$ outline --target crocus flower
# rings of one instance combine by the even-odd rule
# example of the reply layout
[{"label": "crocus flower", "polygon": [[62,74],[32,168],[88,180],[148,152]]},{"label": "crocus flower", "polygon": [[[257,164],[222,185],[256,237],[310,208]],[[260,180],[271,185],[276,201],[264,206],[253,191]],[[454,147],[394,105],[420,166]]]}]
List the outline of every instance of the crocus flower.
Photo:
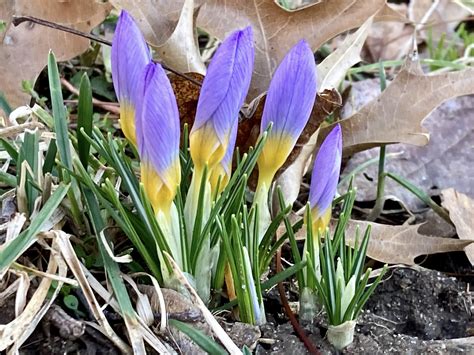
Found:
[{"label": "crocus flower", "polygon": [[138,149],[141,160],[141,177],[145,191],[156,213],[161,212],[168,215],[173,200],[176,194],[181,178],[179,155],[180,129],[179,113],[175,97],[169,80],[160,64],[149,63],[141,77],[138,92],[143,95],[143,106],[138,110],[139,116],[137,120],[137,141]]},{"label": "crocus flower", "polygon": [[237,124],[239,111],[245,99],[250,83],[253,66],[254,54],[252,29],[248,26],[246,29],[234,32],[226,39],[217,50],[208,68],[201,90],[195,120],[190,135],[190,151],[195,167],[195,173],[200,173],[206,164],[210,171],[222,160],[231,142],[231,136],[234,128]]},{"label": "crocus flower", "polygon": [[151,60],[151,55],[146,43],[139,29],[133,19],[126,11],[122,10],[118,20],[112,43],[111,63],[112,65],[112,78],[116,94],[120,104],[120,120],[121,128],[126,138],[135,145],[136,143],[136,134],[135,130],[136,118],[136,110],[141,104],[142,97],[138,94],[139,79],[145,67]]},{"label": "crocus flower", "polygon": [[272,122],[272,127],[258,161],[259,175],[259,184],[265,183],[268,188],[277,171],[284,163],[293,149],[310,116],[316,96],[316,67],[313,54],[307,42],[302,40],[291,49],[277,69],[272,79],[267,95],[261,123],[261,132],[265,131]]},{"label": "crocus flower", "polygon": [[335,128],[330,132],[321,145],[314,164],[311,180],[309,200],[311,210],[313,235],[317,236],[319,230],[324,230],[328,225],[330,220],[332,201],[336,193],[340,173],[342,153],[342,137],[341,128],[338,123]]}]

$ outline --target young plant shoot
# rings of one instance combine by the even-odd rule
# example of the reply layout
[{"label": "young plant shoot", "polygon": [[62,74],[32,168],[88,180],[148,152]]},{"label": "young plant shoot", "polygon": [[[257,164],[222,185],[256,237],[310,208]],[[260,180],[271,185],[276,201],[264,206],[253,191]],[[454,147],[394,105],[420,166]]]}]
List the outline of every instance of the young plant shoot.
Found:
[{"label": "young plant shoot", "polygon": [[[181,126],[177,102],[169,80],[161,65],[153,62],[143,37],[130,15],[123,10],[119,18],[112,48],[112,70],[114,86],[121,106],[120,120],[123,133],[140,159],[140,169],[126,153],[122,140],[110,136],[106,139],[95,129],[89,142],[118,174],[133,203],[133,208],[121,200],[109,178],[100,186],[89,181],[89,187],[100,195],[102,204],[130,238],[156,277],[167,287],[181,289],[163,252],[169,253],[187,277],[205,303],[218,300],[225,283],[228,299],[237,301],[239,318],[247,323],[264,324],[265,320],[261,283],[274,254],[286,239],[274,240],[275,232],[292,208],[283,204],[280,213],[272,217],[269,207],[270,185],[292,151],[309,118],[314,105],[317,91],[316,68],[313,53],[304,39],[294,46],[279,65],[270,84],[261,121],[261,132],[256,145],[233,162],[238,126],[239,113],[249,89],[254,63],[253,33],[250,27],[233,32],[221,44],[212,58],[201,88],[193,125],[189,134],[185,125],[181,141]],[[325,287],[325,279],[330,269],[324,268],[319,236],[326,233],[340,171],[342,146],[341,129],[338,124],[322,144],[313,171],[309,204],[311,212],[306,218],[309,233],[301,266],[306,261],[310,266],[300,278],[302,318],[313,318],[316,303],[324,302],[325,294],[315,294]],[[341,267],[346,267],[345,259],[339,256],[336,276],[349,282],[339,281],[336,291],[344,300],[344,315],[351,306],[346,304],[360,280],[351,273],[341,273]],[[258,164],[258,182],[251,209],[246,203],[247,179]],[[331,317],[330,325],[337,325]]]}]

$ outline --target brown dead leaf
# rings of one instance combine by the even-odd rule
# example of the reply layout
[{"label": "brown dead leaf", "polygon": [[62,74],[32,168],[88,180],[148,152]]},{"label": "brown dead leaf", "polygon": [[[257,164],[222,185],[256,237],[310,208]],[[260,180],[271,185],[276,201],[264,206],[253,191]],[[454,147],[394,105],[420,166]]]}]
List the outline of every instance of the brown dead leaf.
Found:
[{"label": "brown dead leaf", "polygon": [[73,28],[81,31],[88,32],[94,27],[103,21],[111,8],[109,4],[93,0],[76,1],[52,0],[9,0],[0,2],[0,20],[6,21],[6,32],[0,35],[3,40],[0,46],[0,74],[1,80],[0,91],[4,93],[10,105],[14,107],[28,103],[29,96],[21,91],[21,84],[23,80],[35,81],[38,75],[47,63],[47,55],[51,48],[59,61],[67,60],[84,52],[89,47],[89,40],[53,29],[30,23],[24,23],[14,28],[11,22],[13,15],[20,16],[33,16]]},{"label": "brown dead leaf", "polygon": [[[197,26],[204,29],[221,40],[234,30],[251,25],[254,30],[256,52],[254,73],[249,96],[252,100],[267,89],[273,72],[288,50],[301,39],[305,38],[314,50],[338,34],[360,26],[370,17],[379,14],[378,20],[399,20],[400,16],[387,6],[385,0],[369,0],[365,1],[343,0],[324,1],[294,12],[285,11],[271,0],[256,1],[252,0],[209,0],[204,2],[200,8],[197,20]],[[156,47],[161,47],[174,31],[183,0],[172,2],[164,0],[110,0],[117,8],[124,8],[132,13],[149,42]],[[163,59],[166,63],[166,53]],[[187,53],[178,53],[183,56]]]},{"label": "brown dead leaf", "polygon": [[369,223],[372,227],[367,253],[368,256],[378,261],[390,264],[400,264],[415,265],[415,257],[426,255],[456,251],[460,251],[472,243],[472,241],[461,240],[449,238],[433,237],[423,235],[418,232],[420,225],[394,226],[361,221],[349,220],[346,231],[346,243],[351,246],[354,246],[357,226],[358,226],[362,236]]},{"label": "brown dead leaf", "polygon": [[[450,217],[456,228],[457,233],[460,239],[474,241],[474,200],[463,194],[451,188],[442,191],[443,200],[442,204],[449,212]],[[472,266],[474,266],[474,245],[469,245],[464,250]]]},{"label": "brown dead leaf", "polygon": [[312,49],[316,50],[324,43],[340,33],[359,27],[370,17],[385,9],[385,0],[369,0],[365,1],[343,0],[324,1],[299,11],[289,13],[276,5],[273,0],[209,0],[202,6],[197,21],[197,25],[208,31],[213,35],[221,39],[234,29],[241,28],[251,25],[254,30],[256,52],[255,59],[254,73],[248,98],[254,98],[267,89],[272,75],[278,64],[291,47],[303,38],[307,40]]},{"label": "brown dead leaf", "polygon": [[[349,154],[378,145],[399,142],[422,146],[428,144],[429,136],[426,130],[421,127],[421,123],[427,115],[444,102],[451,98],[474,93],[474,69],[471,68],[459,71],[428,76],[423,74],[419,62],[409,58],[406,64],[383,93],[375,100],[370,102],[352,116],[340,121],[343,132],[344,153]],[[325,127],[322,133],[325,137],[335,124]]]},{"label": "brown dead leaf", "polygon": [[195,19],[200,9],[195,10],[195,0],[174,1],[158,0],[109,0],[115,7],[129,11],[136,21],[143,33],[148,43],[154,48],[159,59],[174,69],[183,72],[196,72],[201,74],[205,74],[206,68],[200,56],[195,25]]},{"label": "brown dead leaf", "polygon": [[[356,231],[358,227],[359,231],[359,241],[363,236],[367,227],[371,225],[371,232],[367,252],[367,256],[373,259],[384,263],[414,265],[415,260],[418,256],[457,251],[461,251],[465,248],[473,243],[473,240],[462,240],[450,238],[438,237],[434,237],[421,234],[419,231],[423,224],[400,226],[395,226],[356,220],[349,220],[345,231],[346,244],[353,247],[355,243]],[[305,228],[301,228],[296,232],[295,236],[297,240],[305,240],[306,236],[306,232]],[[285,234],[286,229],[282,224],[276,233],[278,239]],[[303,218],[293,213],[289,217],[292,224]],[[330,227],[333,232],[337,221],[333,218]]]},{"label": "brown dead leaf", "polygon": [[[191,128],[195,117],[200,90],[200,87],[176,74],[172,73],[168,75],[177,101],[180,119],[182,124],[186,123]],[[203,78],[203,75],[196,73],[186,73],[187,76],[202,82]]]},{"label": "brown dead leaf", "polygon": [[[363,58],[370,57],[367,59],[371,62],[376,62],[382,60],[394,60],[402,58],[409,52],[413,39],[412,39],[414,30],[413,26],[400,21],[386,21],[384,22],[378,22],[373,24],[368,37],[364,49],[365,47],[366,53]],[[404,17],[407,16],[407,4],[391,4],[392,8]]]},{"label": "brown dead leaf", "polygon": [[[449,100],[433,111],[423,122],[424,128],[430,131],[430,141],[426,146],[420,147],[404,144],[398,144],[387,146],[387,152],[397,154],[387,159],[385,169],[403,177],[430,195],[439,195],[440,190],[452,187],[470,197],[474,197],[474,185],[471,180],[474,173],[474,156],[472,152],[472,143],[474,139],[474,127],[472,123],[474,119],[474,96],[470,95]],[[374,164],[355,177],[354,184],[358,188],[357,200],[362,201],[371,201],[375,199],[377,179],[377,164]],[[417,210],[424,207],[423,203],[414,195],[390,179],[386,179],[385,194],[397,197],[412,210]],[[348,174],[355,168],[370,159],[378,157],[379,149],[371,149],[354,155],[345,168],[344,174]],[[371,96],[371,88],[363,82],[354,84],[352,92],[356,92],[355,97],[362,96]],[[375,93],[379,93],[379,83],[373,82]],[[359,86],[370,88],[359,93]],[[344,185],[340,191],[344,191]]]},{"label": "brown dead leaf", "polygon": [[318,91],[323,91],[321,90],[336,88],[344,78],[350,68],[361,61],[360,52],[366,40],[373,21],[371,16],[356,32],[347,36],[338,47],[317,66],[318,76]]}]

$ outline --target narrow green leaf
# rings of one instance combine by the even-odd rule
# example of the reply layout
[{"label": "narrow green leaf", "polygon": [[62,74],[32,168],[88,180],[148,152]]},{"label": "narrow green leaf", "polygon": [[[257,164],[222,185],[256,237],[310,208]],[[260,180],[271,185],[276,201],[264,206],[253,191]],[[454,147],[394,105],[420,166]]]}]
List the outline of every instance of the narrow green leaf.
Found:
[{"label": "narrow green leaf", "polygon": [[199,346],[207,353],[212,355],[216,355],[227,354],[226,350],[209,337],[199,330],[190,326],[187,324],[174,319],[169,319],[169,324],[174,327],[188,336]]},{"label": "narrow green leaf", "polygon": [[12,187],[16,187],[17,185],[17,178],[14,176],[6,172],[4,172],[0,170],[0,181],[6,185]]},{"label": "narrow green leaf", "polygon": [[110,256],[107,252],[101,238],[99,236],[106,226],[102,218],[100,209],[97,201],[92,191],[87,188],[83,188],[83,193],[86,201],[91,222],[93,226],[99,248],[107,274],[110,283],[114,292],[116,298],[124,317],[128,317],[130,320],[136,318],[134,309],[122,278],[119,266]]},{"label": "narrow green leaf", "polygon": [[78,154],[83,165],[87,170],[88,159],[89,161],[90,144],[84,135],[81,130],[90,137],[92,133],[93,115],[92,92],[89,79],[86,73],[84,73],[81,79],[78,109],[78,118],[76,134],[77,138]]},{"label": "narrow green leaf", "polygon": [[6,140],[2,138],[0,138],[0,141],[5,150],[9,154],[11,158],[14,162],[18,161],[18,157],[19,153],[17,149],[9,142]]},{"label": "narrow green leaf", "polygon": [[37,215],[32,219],[30,226],[17,237],[7,244],[4,248],[0,250],[0,275],[33,243],[36,236],[40,231],[45,222],[51,217],[65,196],[69,189],[69,185],[65,185],[61,184],[51,196]]},{"label": "narrow green leaf", "polygon": [[48,75],[52,106],[54,123],[54,130],[56,134],[57,145],[61,162],[70,170],[72,170],[72,161],[69,141],[68,132],[68,124],[65,106],[64,105],[57,63],[54,55],[51,51],[48,57]]},{"label": "narrow green leaf", "polygon": [[[31,214],[33,212],[35,200],[39,195],[38,191],[34,189],[32,185],[37,184],[38,172],[39,137],[38,131],[26,131],[24,135],[24,139],[22,145],[20,149],[19,155],[17,163],[17,168],[19,169],[24,161],[26,161],[31,169],[31,171],[34,175],[33,177],[27,170],[26,175],[26,187],[25,187],[28,204],[28,209]],[[17,180],[18,186],[20,183],[21,173],[17,173]]]},{"label": "narrow green leaf", "polygon": [[8,117],[12,111],[12,109],[5,97],[3,93],[4,92],[0,92],[0,109],[1,109],[5,112]]},{"label": "narrow green leaf", "polygon": [[46,154],[43,165],[43,174],[50,173],[51,173],[56,162],[57,148],[56,141],[55,139],[51,139]]},{"label": "narrow green leaf", "polygon": [[426,193],[422,190],[404,178],[395,174],[391,173],[386,173],[386,176],[389,177],[411,192],[422,201],[430,207],[441,217],[446,221],[451,224],[452,224],[449,214],[444,208],[439,205]]}]

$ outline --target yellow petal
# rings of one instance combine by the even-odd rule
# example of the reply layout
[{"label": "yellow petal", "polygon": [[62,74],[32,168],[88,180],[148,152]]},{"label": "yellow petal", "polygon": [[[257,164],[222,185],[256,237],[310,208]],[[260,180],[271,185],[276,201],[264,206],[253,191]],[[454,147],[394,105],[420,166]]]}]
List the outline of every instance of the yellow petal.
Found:
[{"label": "yellow petal", "polygon": [[127,139],[134,145],[136,146],[136,140],[135,117],[135,110],[133,106],[129,103],[124,102],[120,104],[120,123],[122,131]]}]

